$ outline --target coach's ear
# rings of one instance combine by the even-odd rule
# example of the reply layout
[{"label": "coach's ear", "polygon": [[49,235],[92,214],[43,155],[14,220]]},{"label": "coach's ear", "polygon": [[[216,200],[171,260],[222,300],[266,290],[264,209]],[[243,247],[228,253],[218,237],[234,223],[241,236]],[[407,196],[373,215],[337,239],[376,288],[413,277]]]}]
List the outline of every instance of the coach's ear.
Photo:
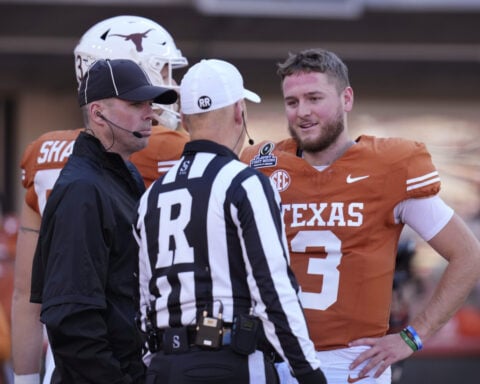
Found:
[{"label": "coach's ear", "polygon": [[104,117],[102,111],[102,107],[103,107],[100,103],[94,102],[93,102],[89,104],[84,107],[88,109],[87,110],[89,116],[89,120],[93,122],[98,125],[103,125],[104,123]]}]

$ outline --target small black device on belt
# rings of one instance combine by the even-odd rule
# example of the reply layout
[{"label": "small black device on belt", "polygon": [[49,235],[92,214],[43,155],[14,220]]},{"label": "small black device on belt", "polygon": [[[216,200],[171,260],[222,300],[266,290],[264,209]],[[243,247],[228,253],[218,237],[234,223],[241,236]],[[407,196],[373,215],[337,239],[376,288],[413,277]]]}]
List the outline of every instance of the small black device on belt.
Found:
[{"label": "small black device on belt", "polygon": [[220,310],[217,318],[207,316],[207,311],[204,311],[196,327],[195,345],[207,349],[217,349],[222,346],[223,332],[223,326],[222,313]]},{"label": "small black device on belt", "polygon": [[259,338],[260,319],[257,317],[250,314],[240,314],[234,318],[232,329],[232,335],[231,346],[232,350],[239,354],[248,355],[256,351]]}]

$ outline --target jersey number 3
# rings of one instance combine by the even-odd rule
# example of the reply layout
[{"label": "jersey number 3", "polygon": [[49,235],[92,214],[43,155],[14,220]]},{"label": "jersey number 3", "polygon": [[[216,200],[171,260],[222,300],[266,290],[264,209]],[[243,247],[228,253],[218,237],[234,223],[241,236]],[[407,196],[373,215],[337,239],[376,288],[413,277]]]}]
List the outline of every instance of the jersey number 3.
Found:
[{"label": "jersey number 3", "polygon": [[307,274],[316,275],[323,275],[323,285],[318,292],[307,292],[301,291],[299,295],[303,306],[307,309],[320,310],[325,310],[337,301],[339,285],[340,275],[338,268],[342,258],[341,245],[340,239],[330,231],[320,231],[299,231],[291,241],[291,248],[293,252],[301,253],[305,253],[308,247],[325,247],[326,258],[309,258],[308,265]]}]

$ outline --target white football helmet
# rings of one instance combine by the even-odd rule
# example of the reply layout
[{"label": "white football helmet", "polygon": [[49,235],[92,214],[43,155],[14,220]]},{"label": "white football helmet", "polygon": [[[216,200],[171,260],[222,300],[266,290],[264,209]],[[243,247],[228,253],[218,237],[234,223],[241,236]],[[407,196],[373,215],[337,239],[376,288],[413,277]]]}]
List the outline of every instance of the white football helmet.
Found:
[{"label": "white football helmet", "polygon": [[[76,76],[79,83],[89,66],[95,61],[101,59],[131,59],[138,63],[148,75],[153,84],[173,88],[178,88],[172,76],[172,70],[187,66],[188,62],[176,46],[171,35],[161,26],[157,23],[144,17],[126,15],[113,17],[97,23],[84,33],[74,51]],[[179,122],[178,105],[164,105],[154,104],[154,108],[159,114],[158,123],[175,130]],[[165,82],[161,72],[165,65],[168,70],[168,76]]]}]

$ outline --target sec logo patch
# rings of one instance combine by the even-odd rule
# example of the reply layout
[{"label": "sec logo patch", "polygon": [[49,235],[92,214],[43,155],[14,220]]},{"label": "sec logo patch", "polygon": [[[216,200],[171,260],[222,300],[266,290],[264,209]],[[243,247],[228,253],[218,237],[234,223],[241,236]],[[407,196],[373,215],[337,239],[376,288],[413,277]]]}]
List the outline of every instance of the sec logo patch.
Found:
[{"label": "sec logo patch", "polygon": [[281,192],[285,191],[289,186],[291,181],[290,175],[285,170],[279,169],[281,170],[277,170],[271,174],[270,178],[274,183],[276,186],[278,191]]}]

